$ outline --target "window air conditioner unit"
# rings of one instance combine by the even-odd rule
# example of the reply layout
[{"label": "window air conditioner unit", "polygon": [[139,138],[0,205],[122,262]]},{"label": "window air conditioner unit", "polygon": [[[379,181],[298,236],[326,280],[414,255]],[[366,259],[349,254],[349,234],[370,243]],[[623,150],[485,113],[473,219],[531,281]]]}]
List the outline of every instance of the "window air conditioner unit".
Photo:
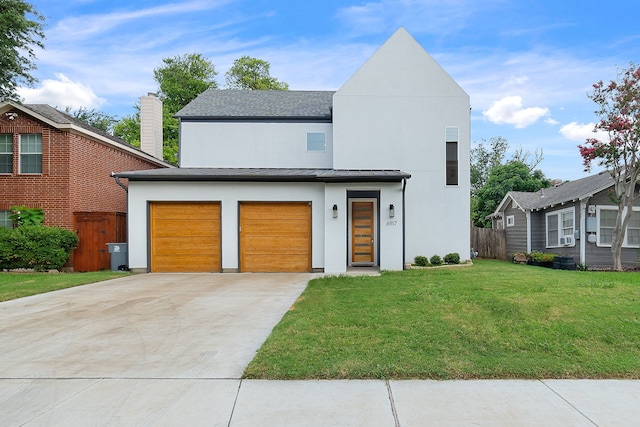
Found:
[{"label": "window air conditioner unit", "polygon": [[564,246],[568,246],[573,244],[574,242],[574,238],[575,237],[571,236],[560,237],[560,244]]}]

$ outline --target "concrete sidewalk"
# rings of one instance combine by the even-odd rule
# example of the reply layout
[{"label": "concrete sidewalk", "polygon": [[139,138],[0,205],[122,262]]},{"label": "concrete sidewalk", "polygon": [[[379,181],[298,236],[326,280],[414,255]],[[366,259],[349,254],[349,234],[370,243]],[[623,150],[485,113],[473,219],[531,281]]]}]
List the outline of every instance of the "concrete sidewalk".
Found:
[{"label": "concrete sidewalk", "polygon": [[1,426],[369,426],[576,426],[637,426],[640,421],[640,381],[612,380],[557,380],[531,381],[509,380],[457,381],[385,381],[377,380],[291,381],[180,379],[0,379]]}]

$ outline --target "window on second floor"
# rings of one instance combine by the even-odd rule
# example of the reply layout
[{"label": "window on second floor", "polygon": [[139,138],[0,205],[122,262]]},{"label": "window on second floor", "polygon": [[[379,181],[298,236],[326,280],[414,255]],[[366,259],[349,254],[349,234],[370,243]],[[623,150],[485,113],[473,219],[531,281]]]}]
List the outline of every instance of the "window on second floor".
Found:
[{"label": "window on second floor", "polygon": [[458,127],[445,127],[446,151],[446,185],[458,185],[458,137],[459,131]]},{"label": "window on second floor", "polygon": [[325,132],[307,132],[307,151],[326,151],[326,137]]},{"label": "window on second floor", "polygon": [[511,227],[515,226],[515,217],[514,215],[510,215],[506,217],[506,225],[507,227]]},{"label": "window on second floor", "polygon": [[11,174],[13,171],[13,134],[0,134],[0,174]]},{"label": "window on second floor", "polygon": [[546,247],[571,246],[576,245],[573,239],[575,230],[575,211],[574,207],[546,214],[546,222],[547,226],[546,231]]},{"label": "window on second floor", "polygon": [[20,134],[20,174],[42,174],[42,134]]}]

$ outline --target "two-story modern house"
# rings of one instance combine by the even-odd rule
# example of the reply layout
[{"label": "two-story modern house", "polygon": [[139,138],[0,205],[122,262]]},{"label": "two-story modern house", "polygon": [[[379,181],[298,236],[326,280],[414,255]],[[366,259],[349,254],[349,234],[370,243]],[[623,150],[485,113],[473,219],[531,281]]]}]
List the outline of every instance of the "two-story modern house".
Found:
[{"label": "two-story modern house", "polygon": [[[43,209],[45,216],[45,225],[62,227],[77,232],[79,236],[79,244],[67,265],[78,271],[94,271],[111,267],[106,242],[126,242],[126,192],[115,184],[110,175],[113,171],[162,168],[172,166],[162,160],[161,135],[159,157],[152,155],[54,108],[43,104],[21,104],[10,101],[0,102],[0,226],[12,227],[11,208],[17,206]],[[151,102],[160,102],[156,97]]]},{"label": "two-story modern house", "polygon": [[117,176],[129,179],[129,268],[140,271],[220,271],[239,272],[312,271],[342,273],[352,266],[371,266],[389,270],[400,270],[417,255],[431,256],[457,252],[465,260],[469,255],[469,163],[470,117],[469,96],[402,27],[337,91],[250,91],[208,90],[180,111],[180,169],[121,172]]}]

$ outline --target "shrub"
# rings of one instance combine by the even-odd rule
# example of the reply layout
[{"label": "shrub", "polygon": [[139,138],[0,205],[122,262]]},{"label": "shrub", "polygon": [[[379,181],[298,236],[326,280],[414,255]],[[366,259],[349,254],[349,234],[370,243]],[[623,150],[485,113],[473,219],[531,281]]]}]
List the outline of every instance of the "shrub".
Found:
[{"label": "shrub", "polygon": [[40,208],[28,208],[25,206],[13,206],[10,211],[14,212],[10,216],[16,226],[29,225],[39,225],[43,223],[44,219],[44,211]]},{"label": "shrub", "polygon": [[421,256],[419,255],[414,258],[414,264],[417,266],[423,266],[421,267],[427,266],[429,265],[429,261],[426,256]]},{"label": "shrub", "polygon": [[549,253],[545,253],[538,251],[532,251],[530,255],[531,259],[538,262],[542,263],[546,263],[553,262],[555,259],[556,255],[554,254]]},{"label": "shrub", "polygon": [[71,252],[78,244],[78,238],[76,234],[68,230],[57,227],[49,227],[33,225],[23,225],[15,229],[0,228],[0,269],[32,268],[38,271],[45,271],[51,269],[59,269],[65,264],[69,257]]},{"label": "shrub", "polygon": [[445,255],[443,259],[445,264],[459,264],[460,262],[460,255],[457,253],[450,253],[446,255]]},{"label": "shrub", "polygon": [[443,262],[441,257],[438,255],[433,255],[429,260],[432,265],[437,266],[442,265]]}]

